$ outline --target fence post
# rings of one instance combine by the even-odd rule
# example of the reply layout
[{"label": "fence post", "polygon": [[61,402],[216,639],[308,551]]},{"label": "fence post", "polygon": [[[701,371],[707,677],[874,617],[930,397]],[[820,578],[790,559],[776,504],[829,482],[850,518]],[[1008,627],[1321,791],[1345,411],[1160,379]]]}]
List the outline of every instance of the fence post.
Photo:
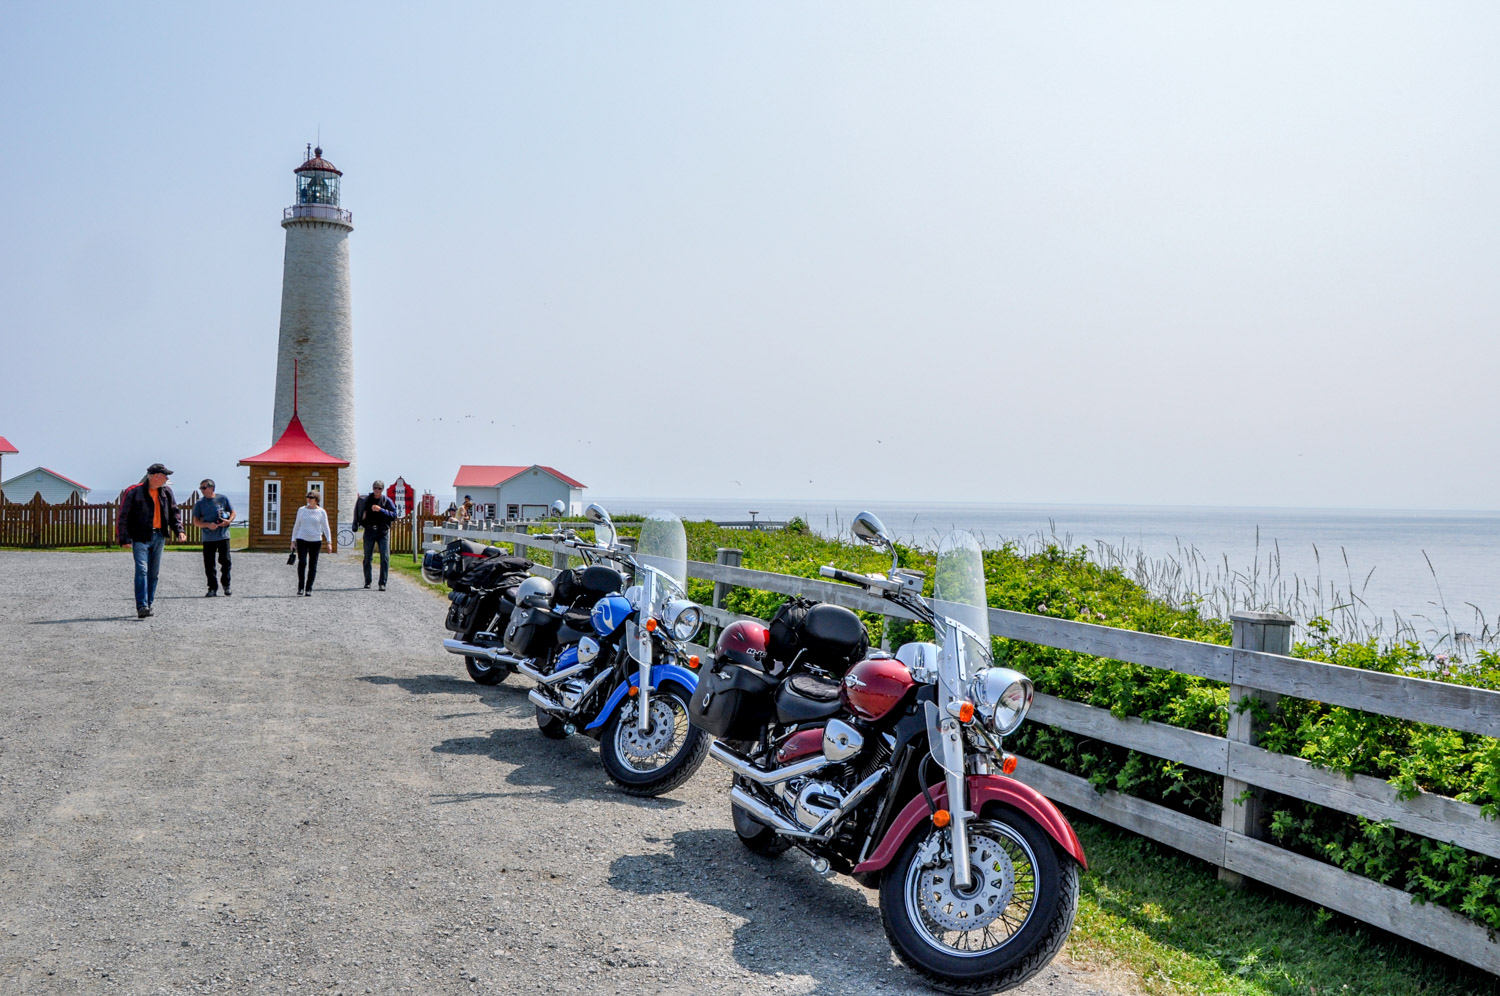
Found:
[{"label": "fence post", "polygon": [[[513,541],[513,554],[518,557],[526,557],[529,546],[523,542]],[[523,525],[518,525],[513,527],[513,532],[525,535],[529,533],[529,526]]]},{"label": "fence post", "polygon": [[568,553],[564,550],[553,550],[551,565],[555,570],[561,571],[567,569],[568,565]]},{"label": "fence post", "polygon": [[[743,551],[737,548],[727,548],[719,547],[716,552],[716,563],[725,566],[739,567],[742,565]],[[715,581],[713,586],[712,605],[718,609],[724,609],[728,593],[732,586],[723,582]],[[711,639],[708,645],[716,645],[720,627],[716,625],[711,630]]]},{"label": "fence post", "polygon": [[47,508],[39,491],[34,496],[31,504],[31,547],[42,548],[43,530],[42,516]]},{"label": "fence post", "polygon": [[409,513],[411,525],[411,537],[413,560],[415,564],[420,564],[422,559],[421,548],[423,544],[423,538],[419,531],[419,516],[416,504],[413,500]]},{"label": "fence post", "polygon": [[[1293,619],[1281,613],[1256,611],[1231,612],[1232,632],[1231,646],[1235,649],[1290,655]],[[1221,826],[1227,831],[1256,838],[1263,836],[1263,793],[1241,781],[1226,777],[1223,782],[1223,803]],[[1231,683],[1229,693],[1229,713],[1226,736],[1229,740],[1253,745],[1264,726],[1255,717],[1251,709],[1239,711],[1239,702],[1248,698],[1273,707],[1281,696]],[[1245,877],[1220,866],[1218,879],[1233,887],[1243,887]]]}]

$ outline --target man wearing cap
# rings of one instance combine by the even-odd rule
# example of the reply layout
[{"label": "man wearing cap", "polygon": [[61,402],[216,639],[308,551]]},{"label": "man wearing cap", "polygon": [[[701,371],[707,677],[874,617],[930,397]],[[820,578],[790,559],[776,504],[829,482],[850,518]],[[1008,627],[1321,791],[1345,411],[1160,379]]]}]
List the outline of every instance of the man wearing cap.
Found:
[{"label": "man wearing cap", "polygon": [[363,527],[365,531],[363,550],[364,588],[369,589],[372,583],[372,556],[377,546],[380,553],[380,566],[379,589],[385,591],[388,583],[390,543],[389,538],[389,526],[398,516],[394,503],[384,493],[384,482],[377,479],[373,484],[371,493],[360,497],[356,502],[353,529],[357,530]]},{"label": "man wearing cap", "polygon": [[194,504],[192,523],[202,531],[203,562],[208,584],[206,597],[217,596],[219,586],[215,576],[215,558],[218,562],[224,596],[230,596],[231,562],[229,544],[229,523],[233,520],[235,513],[227,497],[215,494],[215,481],[205,478],[200,485],[201,498]]},{"label": "man wearing cap", "polygon": [[135,569],[135,594],[139,619],[151,616],[158,579],[161,557],[167,537],[173,534],[179,543],[186,539],[173,493],[167,482],[172,472],[159,462],[149,467],[143,480],[127,489],[122,495],[116,518],[117,540],[121,546],[131,545]]}]

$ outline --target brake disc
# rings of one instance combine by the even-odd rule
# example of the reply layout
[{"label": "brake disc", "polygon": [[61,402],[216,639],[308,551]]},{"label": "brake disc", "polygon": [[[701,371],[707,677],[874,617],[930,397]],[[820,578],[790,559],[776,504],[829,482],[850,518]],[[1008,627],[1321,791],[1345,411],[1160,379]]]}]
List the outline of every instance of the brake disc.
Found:
[{"label": "brake disc", "polygon": [[643,734],[637,725],[637,708],[628,708],[620,718],[620,745],[624,753],[631,758],[641,760],[657,756],[672,743],[675,735],[675,714],[670,704],[659,699],[653,699],[650,706],[651,718],[651,729]]},{"label": "brake disc", "polygon": [[925,915],[946,930],[969,931],[982,929],[995,921],[1007,908],[1015,892],[1015,869],[1010,857],[999,842],[981,834],[971,834],[970,842],[971,889],[961,891],[953,884],[951,864],[946,862],[922,871],[919,882],[919,893]]}]

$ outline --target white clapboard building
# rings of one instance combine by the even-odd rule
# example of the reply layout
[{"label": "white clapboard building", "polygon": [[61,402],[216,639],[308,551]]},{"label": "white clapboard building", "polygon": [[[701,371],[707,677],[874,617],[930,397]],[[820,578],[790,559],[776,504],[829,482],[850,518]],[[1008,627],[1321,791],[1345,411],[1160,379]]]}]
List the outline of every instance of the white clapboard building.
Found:
[{"label": "white clapboard building", "polygon": [[45,503],[60,504],[71,500],[75,494],[83,501],[87,501],[91,488],[47,468],[37,467],[0,483],[0,492],[3,492],[6,500],[13,503],[23,503],[32,501],[35,495],[40,493]]},{"label": "white clapboard building", "polygon": [[541,465],[517,466],[461,465],[454,481],[456,503],[461,506],[466,497],[471,498],[476,508],[475,519],[524,519],[545,517],[553,501],[563,500],[572,516],[582,514],[584,484],[550,467]]}]

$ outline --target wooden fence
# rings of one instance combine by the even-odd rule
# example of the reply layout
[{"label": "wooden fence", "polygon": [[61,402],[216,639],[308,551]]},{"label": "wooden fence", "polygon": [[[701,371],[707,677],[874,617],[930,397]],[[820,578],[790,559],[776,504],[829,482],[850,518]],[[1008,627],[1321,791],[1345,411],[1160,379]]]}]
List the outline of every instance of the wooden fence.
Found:
[{"label": "wooden fence", "polygon": [[[36,549],[95,546],[109,548],[114,546],[118,500],[108,503],[85,503],[75,494],[69,501],[59,504],[45,503],[38,492],[29,502],[12,503],[0,492],[0,547],[20,547]],[[195,491],[186,502],[178,505],[187,543],[202,543],[201,531],[191,525],[193,505],[200,495]]]},{"label": "wooden fence", "polygon": [[[1434,904],[1416,904],[1408,893],[1262,840],[1257,793],[1268,790],[1500,858],[1500,826],[1484,818],[1478,806],[1427,793],[1401,800],[1394,786],[1380,779],[1320,769],[1305,760],[1256,748],[1252,713],[1232,711],[1226,738],[1132,717],[1117,718],[1109,710],[1038,693],[1030,720],[1219,775],[1224,779],[1224,805],[1221,823],[1212,824],[1139,797],[1098,790],[1086,779],[1024,758],[1017,776],[1056,801],[1210,862],[1230,881],[1253,879],[1384,929],[1495,974],[1500,974],[1500,939],[1479,923]],[[1500,692],[1339,666],[1290,657],[1291,618],[1271,613],[1235,614],[1231,647],[991,608],[989,625],[996,636],[1227,682],[1233,703],[1249,696],[1271,702],[1284,695],[1500,738]],[[740,568],[738,550],[720,549],[717,563],[688,562],[689,577],[714,581],[714,605],[705,607],[705,619],[720,627],[743,617],[721,608],[732,586],[809,597],[890,617],[911,618],[895,605],[849,585]],[[559,545],[512,532],[427,528],[426,535],[462,535],[559,551]]]}]

